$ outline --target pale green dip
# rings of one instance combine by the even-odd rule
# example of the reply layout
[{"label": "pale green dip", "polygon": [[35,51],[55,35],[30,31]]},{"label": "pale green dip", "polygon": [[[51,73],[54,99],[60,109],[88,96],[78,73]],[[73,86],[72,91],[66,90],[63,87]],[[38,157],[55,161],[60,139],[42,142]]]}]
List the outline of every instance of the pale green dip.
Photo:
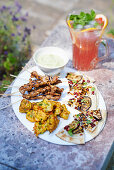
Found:
[{"label": "pale green dip", "polygon": [[50,54],[46,54],[44,55],[40,55],[37,59],[38,64],[42,65],[44,67],[51,68],[60,67],[64,65],[64,59],[58,55]]}]

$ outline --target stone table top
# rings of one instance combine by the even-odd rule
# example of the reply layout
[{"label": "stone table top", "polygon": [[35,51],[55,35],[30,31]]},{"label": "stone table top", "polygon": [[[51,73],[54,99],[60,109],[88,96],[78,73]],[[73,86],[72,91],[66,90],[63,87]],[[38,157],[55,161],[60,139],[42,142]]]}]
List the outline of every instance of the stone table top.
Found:
[{"label": "stone table top", "polygon": [[[69,170],[77,170],[75,169],[82,170],[97,170],[101,169],[101,168],[110,148],[113,142],[114,136],[114,75],[114,40],[107,38],[110,50],[110,54],[109,59],[104,61],[102,64],[102,66],[97,69],[92,70],[94,71],[85,72],[86,74],[91,76],[96,80],[96,84],[103,97],[105,101],[108,113],[108,117],[104,128],[100,134],[94,139],[84,145],[66,146],[58,145],[47,142],[39,138],[36,138],[34,134],[27,130],[21,123],[16,116],[11,106],[3,110],[0,110],[0,170],[13,169],[25,170],[23,169],[32,170],[39,170],[37,169],[44,170],[60,170],[64,169]],[[51,35],[45,40],[41,47],[48,46],[57,46],[62,48],[66,50],[72,56],[72,47],[70,38],[69,33],[67,27],[63,26],[57,26],[53,31]],[[0,108],[10,104],[10,97],[0,97]],[[29,68],[35,65],[32,57],[25,67]],[[100,51],[100,55],[105,51],[101,46]],[[70,60],[67,67],[72,67],[72,63]],[[5,93],[11,93],[10,88]]]}]

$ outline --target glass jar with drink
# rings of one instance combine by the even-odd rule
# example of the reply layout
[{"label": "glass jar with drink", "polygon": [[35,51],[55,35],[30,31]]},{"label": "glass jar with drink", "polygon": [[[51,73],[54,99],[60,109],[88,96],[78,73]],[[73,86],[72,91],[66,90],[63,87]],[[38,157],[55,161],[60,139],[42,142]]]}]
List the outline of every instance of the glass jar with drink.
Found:
[{"label": "glass jar with drink", "polygon": [[[106,17],[102,14],[96,14],[94,10],[92,10],[88,12],[81,12],[83,11],[78,12],[74,11],[73,13],[69,14],[66,21],[69,28],[70,33],[72,41],[73,53],[73,66],[78,70],[91,70],[96,67],[97,63],[107,57],[109,53],[108,50],[108,46],[106,40],[103,39],[102,36],[106,27],[108,23],[108,21]],[[99,44],[102,42],[106,49],[106,54],[102,57],[98,57],[98,50]],[[105,40],[105,44],[104,42]]]}]

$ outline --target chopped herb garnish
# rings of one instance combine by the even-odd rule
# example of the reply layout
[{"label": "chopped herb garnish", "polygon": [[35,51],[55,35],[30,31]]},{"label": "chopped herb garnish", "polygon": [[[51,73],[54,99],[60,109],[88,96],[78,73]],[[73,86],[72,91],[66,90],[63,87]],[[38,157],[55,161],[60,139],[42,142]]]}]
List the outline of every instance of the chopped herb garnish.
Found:
[{"label": "chopped herb garnish", "polygon": [[72,80],[74,84],[75,83],[76,85],[77,81],[76,80]]},{"label": "chopped herb garnish", "polygon": [[39,125],[42,125],[41,121],[40,123],[39,121]]},{"label": "chopped herb garnish", "polygon": [[79,124],[81,122],[77,121],[76,124]]},{"label": "chopped herb garnish", "polygon": [[85,99],[82,99],[81,102],[86,102]]},{"label": "chopped herb garnish", "polygon": [[31,118],[34,116],[30,115]]},{"label": "chopped herb garnish", "polygon": [[84,85],[87,85],[87,82],[84,82]]},{"label": "chopped herb garnish", "polygon": [[90,124],[92,122],[89,120],[87,120],[87,124]]},{"label": "chopped herb garnish", "polygon": [[42,106],[42,103],[40,103],[39,106]]},{"label": "chopped herb garnish", "polygon": [[95,87],[93,87],[92,86],[91,91],[95,91]]},{"label": "chopped herb garnish", "polygon": [[78,24],[84,26],[88,24],[89,24],[89,22],[95,19],[96,14],[94,10],[91,10],[90,13],[80,12],[80,14],[79,15],[75,15],[71,14],[69,18],[69,19],[74,21],[73,26],[74,29],[76,29]]},{"label": "chopped herb garnish", "polygon": [[79,117],[81,115],[77,114],[76,117]]},{"label": "chopped herb garnish", "polygon": [[93,119],[93,117],[91,116],[88,118]]},{"label": "chopped herb garnish", "polygon": [[68,129],[68,134],[71,136],[73,136],[72,129],[70,129],[69,131]]}]

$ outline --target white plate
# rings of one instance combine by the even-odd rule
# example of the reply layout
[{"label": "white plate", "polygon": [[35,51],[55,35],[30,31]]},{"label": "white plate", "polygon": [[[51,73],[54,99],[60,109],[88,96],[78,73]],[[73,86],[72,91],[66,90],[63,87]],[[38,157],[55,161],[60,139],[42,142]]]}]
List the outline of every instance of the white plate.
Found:
[{"label": "white plate", "polygon": [[[44,74],[39,68],[35,66],[35,67],[30,68],[29,71],[25,71],[17,77],[14,83],[12,88],[12,92],[10,93],[15,93],[15,94],[17,96],[12,95],[11,97],[11,101],[13,109],[16,115],[21,122],[27,129],[33,133],[33,129],[34,123],[32,123],[26,119],[26,114],[22,113],[19,112],[19,107],[22,97],[21,98],[21,93],[16,91],[20,90],[19,89],[18,87],[22,86],[24,84],[28,83],[29,77],[30,79],[30,73],[28,72],[36,71],[41,75],[45,75]],[[68,124],[72,121],[73,121],[73,115],[78,113],[78,111],[71,108],[72,107],[67,106],[67,109],[71,112],[69,116],[68,120],[63,120],[65,119],[60,118],[60,122],[58,126],[55,131],[54,131],[50,134],[48,131],[43,134],[39,135],[39,139],[40,138],[44,140],[55,144],[66,145],[74,145],[76,144],[69,143],[62,140],[55,135],[58,131],[62,129],[64,126]],[[58,101],[63,102],[68,101],[69,97],[67,94],[68,90],[69,92],[68,83],[64,81],[64,82],[59,84],[58,86],[61,88],[63,87],[64,89],[63,93],[60,100]],[[106,110],[106,108],[104,100],[100,92],[98,91],[99,98],[98,104],[98,108],[100,108],[102,110]],[[63,68],[65,69],[61,72],[60,78],[63,80],[67,80],[65,79],[66,73],[71,72],[77,72],[73,69],[67,68]],[[94,138],[86,132],[85,133],[85,142],[91,141],[90,140]],[[104,126],[106,121],[106,117],[104,121],[103,119],[103,124],[99,122],[99,128],[98,133],[100,133]],[[16,103],[15,103],[16,101],[20,101]],[[40,100],[35,100],[38,101]],[[13,104],[14,103],[16,104]]]}]

